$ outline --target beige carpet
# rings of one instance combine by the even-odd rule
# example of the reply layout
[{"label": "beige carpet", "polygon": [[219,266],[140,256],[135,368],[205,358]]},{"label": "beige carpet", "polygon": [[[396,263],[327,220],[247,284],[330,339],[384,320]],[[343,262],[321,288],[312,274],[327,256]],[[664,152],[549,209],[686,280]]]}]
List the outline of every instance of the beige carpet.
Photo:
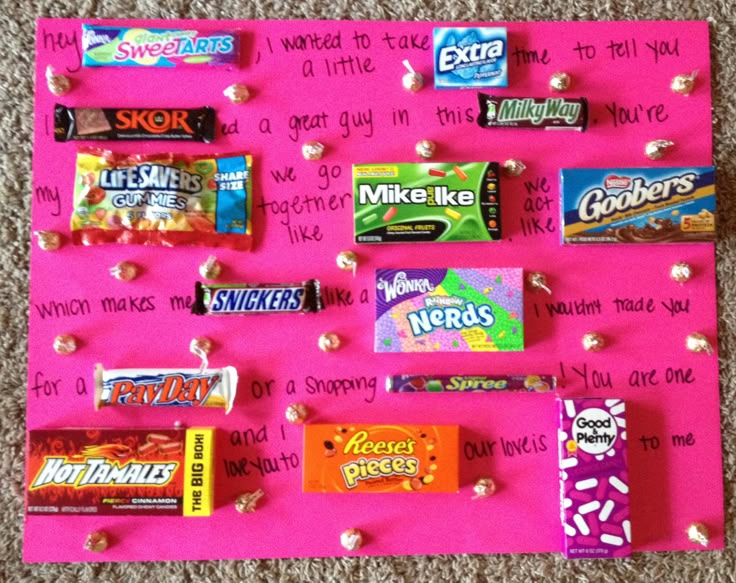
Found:
[{"label": "beige carpet", "polygon": [[[1,466],[0,513],[0,581],[106,582],[243,580],[288,582],[295,581],[507,581],[520,582],[557,580],[582,582],[593,581],[736,581],[735,529],[736,403],[734,348],[736,341],[736,285],[734,278],[736,259],[736,20],[730,0],[672,0],[665,3],[606,0],[491,1],[463,0],[412,2],[408,0],[299,0],[287,1],[207,0],[1,0],[0,5],[0,54],[4,61],[0,71],[0,174],[4,187],[0,191],[0,264],[3,270],[0,310],[1,347],[0,378],[6,379],[0,395],[0,462]],[[631,561],[567,561],[556,555],[399,557],[307,560],[237,561],[142,564],[28,565],[21,562],[24,470],[23,462],[24,412],[26,389],[26,333],[33,104],[34,19],[40,17],[94,17],[266,19],[293,18],[502,21],[507,20],[664,19],[707,19],[711,21],[715,155],[718,176],[720,235],[718,258],[723,436],[724,448],[727,552],[636,554]]]}]

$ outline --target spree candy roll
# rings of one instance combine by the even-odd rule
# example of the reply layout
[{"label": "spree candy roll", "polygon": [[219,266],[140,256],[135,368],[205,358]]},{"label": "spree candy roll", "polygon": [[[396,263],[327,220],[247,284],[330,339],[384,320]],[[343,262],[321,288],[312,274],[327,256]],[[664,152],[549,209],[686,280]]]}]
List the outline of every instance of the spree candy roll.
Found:
[{"label": "spree candy roll", "polygon": [[237,65],[239,58],[239,35],[233,31],[222,31],[206,32],[182,29],[164,29],[82,24],[82,65],[92,67],[107,66],[168,67],[200,65]]},{"label": "spree candy roll", "polygon": [[188,245],[231,248],[238,250],[249,250],[252,243],[252,157],[246,153],[189,155],[167,153],[134,155],[118,154],[107,150],[83,147],[77,153],[73,211],[71,221],[72,241],[76,244],[91,245],[109,243],[140,244],[169,246]]},{"label": "spree candy roll", "polygon": [[558,400],[559,423],[558,427],[561,511],[563,530],[563,553],[566,558],[607,558],[626,557],[631,554],[631,523],[630,519],[626,435],[626,403],[619,399],[580,398]]},{"label": "spree candy roll", "polygon": [[470,392],[482,392],[486,393],[507,392],[548,393],[554,391],[557,385],[556,377],[549,375],[396,375],[387,377],[386,382],[386,392],[404,393],[428,392],[432,393],[443,392],[455,393]]},{"label": "spree candy roll", "polygon": [[63,514],[207,516],[212,515],[213,507],[215,428],[163,429],[110,429],[83,428],[31,430],[28,435],[26,514],[50,514],[58,516]]},{"label": "spree candy roll", "polygon": [[106,370],[98,363],[95,367],[95,410],[105,406],[194,407],[218,407],[225,408],[227,414],[231,410],[236,393],[238,377],[236,369],[230,365],[219,369],[209,369],[202,371],[198,369],[120,369]]}]

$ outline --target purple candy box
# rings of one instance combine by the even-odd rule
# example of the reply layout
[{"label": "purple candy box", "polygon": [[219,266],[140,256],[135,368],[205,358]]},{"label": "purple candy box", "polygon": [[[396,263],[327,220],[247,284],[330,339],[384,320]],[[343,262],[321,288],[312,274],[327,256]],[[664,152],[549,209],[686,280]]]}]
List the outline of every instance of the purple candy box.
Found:
[{"label": "purple candy box", "polygon": [[559,429],[558,433],[561,507],[561,517],[563,528],[563,553],[566,558],[611,558],[628,557],[631,553],[631,532],[626,444],[625,402],[619,399],[582,398],[558,400],[559,414]]}]

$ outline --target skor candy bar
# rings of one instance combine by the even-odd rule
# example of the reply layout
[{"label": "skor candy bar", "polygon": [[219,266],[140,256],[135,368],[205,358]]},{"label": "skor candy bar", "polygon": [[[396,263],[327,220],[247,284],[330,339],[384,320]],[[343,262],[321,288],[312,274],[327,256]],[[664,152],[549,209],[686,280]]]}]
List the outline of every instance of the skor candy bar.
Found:
[{"label": "skor candy bar", "polygon": [[327,424],[309,424],[304,426],[304,461],[303,492],[410,493],[458,492],[459,487],[459,461],[458,426],[426,425],[356,424],[344,423],[339,425]]},{"label": "skor candy bar", "polygon": [[237,65],[239,60],[239,37],[236,31],[225,31],[206,32],[182,29],[167,29],[127,27],[82,24],[82,64],[89,67],[112,66],[155,67],[168,67],[202,65]]},{"label": "skor candy bar", "polygon": [[557,383],[556,377],[547,375],[415,375],[397,375],[386,377],[386,392],[407,393],[423,392],[436,393],[457,393],[480,392],[488,393],[503,392],[515,392],[548,393],[555,390]]},{"label": "skor candy bar", "polygon": [[436,89],[456,89],[482,87],[507,87],[508,51],[506,27],[471,27],[463,28],[453,27],[451,28],[435,28],[433,33],[434,47],[434,77]]},{"label": "skor candy bar", "polygon": [[355,243],[406,243],[429,242],[495,241],[501,239],[501,199],[498,163],[493,162],[460,162],[456,163],[409,163],[353,164],[354,213]]},{"label": "skor candy bar", "polygon": [[214,407],[225,408],[226,414],[231,411],[237,389],[238,375],[235,367],[229,366],[218,369],[120,369],[106,370],[98,363],[95,367],[95,410],[108,406],[181,407]]},{"label": "skor candy bar", "polygon": [[523,293],[522,268],[454,268],[408,269],[380,269],[376,271],[376,301],[375,352],[475,352],[520,351],[524,349]]},{"label": "skor candy bar", "polygon": [[714,242],[716,235],[716,200],[714,166],[700,167],[566,169],[560,173],[561,186],[562,244],[623,243],[669,243]]},{"label": "skor candy bar", "polygon": [[168,246],[191,245],[249,250],[252,242],[252,157],[245,153],[188,155],[169,153],[128,155],[95,148],[81,147],[77,155],[74,189],[74,208],[71,220],[72,241],[76,244],[92,245],[108,243],[139,244]]},{"label": "skor candy bar", "polygon": [[210,516],[213,510],[215,428],[163,429],[111,429],[82,428],[31,430],[28,435],[26,514],[80,515],[141,515]]},{"label": "skor candy bar", "polygon": [[209,106],[193,109],[173,109],[169,108],[147,109],[121,108],[70,108],[56,103],[54,114],[54,135],[57,142],[73,140],[141,140],[164,141],[173,140],[186,141],[213,142],[215,135],[215,110]]},{"label": "skor candy bar", "polygon": [[559,423],[558,427],[561,515],[563,530],[563,553],[566,558],[607,558],[626,557],[631,554],[631,529],[626,437],[626,402],[618,399],[581,398],[558,400]]}]

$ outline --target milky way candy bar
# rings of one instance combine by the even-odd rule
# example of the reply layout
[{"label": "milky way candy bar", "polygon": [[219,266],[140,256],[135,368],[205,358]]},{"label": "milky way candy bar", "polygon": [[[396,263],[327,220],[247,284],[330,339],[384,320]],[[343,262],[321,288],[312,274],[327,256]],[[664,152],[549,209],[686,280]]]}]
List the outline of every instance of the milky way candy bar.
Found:
[{"label": "milky way candy bar", "polygon": [[212,142],[215,136],[215,110],[209,106],[193,109],[171,109],[167,108],[151,109],[109,108],[71,108],[56,104],[54,112],[54,135],[57,142],[77,140],[174,140]]},{"label": "milky way candy bar", "polygon": [[552,97],[543,98],[494,96],[483,93],[478,94],[480,111],[477,121],[482,128],[523,128],[553,130],[568,130],[585,131],[588,123],[588,103],[586,98],[574,98]]},{"label": "milky way candy bar", "polygon": [[319,280],[309,280],[301,283],[287,284],[204,284],[198,281],[195,285],[195,299],[191,312],[198,315],[214,315],[288,313],[298,313],[319,312],[322,308]]}]

